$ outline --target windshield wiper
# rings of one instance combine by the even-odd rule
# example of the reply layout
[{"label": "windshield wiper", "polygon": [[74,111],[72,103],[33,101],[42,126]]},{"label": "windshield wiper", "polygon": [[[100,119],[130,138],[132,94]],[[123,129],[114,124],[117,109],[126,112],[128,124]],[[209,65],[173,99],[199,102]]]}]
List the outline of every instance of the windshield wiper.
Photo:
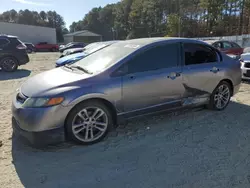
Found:
[{"label": "windshield wiper", "polygon": [[75,68],[84,72],[88,74],[93,74],[93,73],[86,69],[80,66],[71,66],[71,68]]},{"label": "windshield wiper", "polygon": [[67,65],[66,63],[64,66],[65,67],[69,69],[72,70],[74,69],[72,67]]}]

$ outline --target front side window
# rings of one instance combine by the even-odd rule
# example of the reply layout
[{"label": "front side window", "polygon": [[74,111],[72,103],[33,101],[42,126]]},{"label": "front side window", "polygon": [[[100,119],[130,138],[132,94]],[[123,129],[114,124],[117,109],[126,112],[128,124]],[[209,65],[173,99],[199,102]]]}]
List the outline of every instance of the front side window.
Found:
[{"label": "front side window", "polygon": [[145,51],[146,52],[141,53],[128,62],[128,73],[146,72],[148,71],[157,70],[161,69],[174,67],[178,66],[179,56],[179,47],[178,43],[174,44],[169,44],[156,47],[153,48]]},{"label": "front side window", "polygon": [[216,51],[215,51],[209,47],[205,45],[195,44],[184,44],[185,61],[185,65],[193,65],[207,63],[217,62],[217,55]]}]

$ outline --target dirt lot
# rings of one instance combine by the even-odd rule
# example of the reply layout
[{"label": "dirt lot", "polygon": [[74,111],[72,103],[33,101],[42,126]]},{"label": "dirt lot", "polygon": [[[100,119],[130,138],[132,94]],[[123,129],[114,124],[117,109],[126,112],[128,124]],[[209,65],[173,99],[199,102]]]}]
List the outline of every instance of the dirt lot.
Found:
[{"label": "dirt lot", "polygon": [[6,188],[23,187],[32,188],[49,187],[53,188],[60,187],[82,187],[123,188],[180,187],[201,188],[209,187],[228,188],[232,187],[243,188],[250,187],[250,85],[243,83],[240,92],[235,96],[227,109],[222,112],[216,112],[205,110],[193,110],[172,114],[162,114],[131,121],[125,126],[121,126],[104,141],[98,144],[89,147],[77,146],[67,143],[44,150],[33,149],[25,145],[16,137],[12,138],[11,119],[11,102],[12,96],[21,83],[29,77],[46,70],[53,68],[55,61],[59,55],[54,53],[38,53],[30,56],[32,62],[20,68],[17,72],[10,74],[0,72],[0,141],[4,144],[0,148],[0,187]]}]

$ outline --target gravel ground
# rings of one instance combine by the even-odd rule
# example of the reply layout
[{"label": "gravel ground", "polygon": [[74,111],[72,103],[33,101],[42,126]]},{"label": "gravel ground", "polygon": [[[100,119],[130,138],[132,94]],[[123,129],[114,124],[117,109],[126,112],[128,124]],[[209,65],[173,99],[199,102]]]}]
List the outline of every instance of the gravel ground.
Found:
[{"label": "gravel ground", "polygon": [[105,140],[98,144],[86,147],[82,146],[77,146],[67,143],[41,150],[31,148],[12,135],[11,122],[11,103],[12,95],[24,80],[33,75],[52,68],[59,54],[55,53],[38,53],[30,56],[32,62],[22,67],[16,72],[9,74],[0,72],[0,157],[0,187],[7,188],[21,187],[34,188],[80,187],[125,188],[164,188],[168,187],[213,188],[229,188],[233,187],[242,188],[250,187],[250,108],[250,85],[243,83],[240,92],[235,96],[227,109],[222,112],[215,112],[201,109],[197,109],[170,114],[161,114],[131,121],[126,125],[122,125]]}]

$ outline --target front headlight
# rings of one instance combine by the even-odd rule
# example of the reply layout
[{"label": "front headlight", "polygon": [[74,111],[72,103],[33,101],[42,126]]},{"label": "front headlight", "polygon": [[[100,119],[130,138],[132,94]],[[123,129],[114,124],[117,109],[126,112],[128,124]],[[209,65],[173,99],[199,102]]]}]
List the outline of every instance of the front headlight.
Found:
[{"label": "front headlight", "polygon": [[64,98],[62,97],[58,97],[54,98],[28,98],[23,105],[25,107],[46,107],[53,106],[61,104],[64,100]]}]

